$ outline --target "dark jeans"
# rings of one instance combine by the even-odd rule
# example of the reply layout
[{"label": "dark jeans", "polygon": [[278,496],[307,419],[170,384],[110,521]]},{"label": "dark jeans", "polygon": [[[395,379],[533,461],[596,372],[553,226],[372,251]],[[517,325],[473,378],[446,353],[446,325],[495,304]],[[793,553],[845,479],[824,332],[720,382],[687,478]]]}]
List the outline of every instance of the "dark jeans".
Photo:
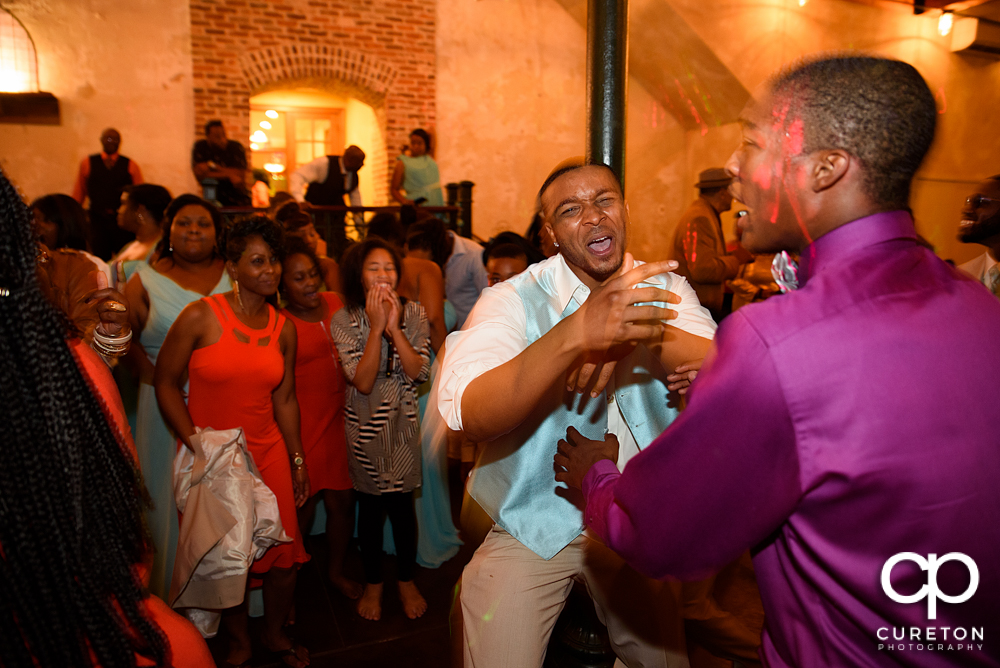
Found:
[{"label": "dark jeans", "polygon": [[384,516],[388,514],[392,529],[397,557],[397,577],[400,582],[412,582],[416,557],[416,521],[414,507],[413,493],[390,492],[379,495],[372,495],[356,492],[359,507],[358,522],[358,534],[367,584],[378,584],[382,582],[382,547]]}]

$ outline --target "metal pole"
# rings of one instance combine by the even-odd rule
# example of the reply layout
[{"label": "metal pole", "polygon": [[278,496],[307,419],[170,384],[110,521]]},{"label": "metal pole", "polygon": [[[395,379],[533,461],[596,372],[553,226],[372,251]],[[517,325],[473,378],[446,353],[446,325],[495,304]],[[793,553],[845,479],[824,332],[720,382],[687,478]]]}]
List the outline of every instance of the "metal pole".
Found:
[{"label": "metal pole", "polygon": [[587,113],[587,161],[604,163],[613,169],[618,176],[624,190],[625,178],[625,137],[626,123],[628,42],[627,38],[628,0],[588,0],[587,31],[587,84],[588,92]]},{"label": "metal pole", "polygon": [[459,233],[466,238],[472,238],[472,190],[475,183],[470,181],[467,180],[460,182],[459,206],[461,207],[461,219]]}]

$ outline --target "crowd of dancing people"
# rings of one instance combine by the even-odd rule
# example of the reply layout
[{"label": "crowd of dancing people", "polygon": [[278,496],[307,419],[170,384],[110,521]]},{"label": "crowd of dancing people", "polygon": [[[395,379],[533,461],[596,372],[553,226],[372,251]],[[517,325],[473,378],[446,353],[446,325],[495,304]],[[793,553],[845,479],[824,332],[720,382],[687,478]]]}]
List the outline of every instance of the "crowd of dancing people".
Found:
[{"label": "crowd of dancing people", "polygon": [[[107,261],[91,253],[86,214],[74,197],[53,194],[25,204],[6,174],[0,174],[0,391],[9,438],[0,455],[0,664],[54,666],[214,666],[202,637],[226,634],[225,667],[248,666],[259,644],[282,666],[307,667],[310,652],[290,636],[298,569],[310,559],[305,535],[325,533],[329,583],[373,624],[382,618],[386,552],[395,553],[395,592],[410,620],[429,609],[415,582],[416,566],[435,567],[455,556],[461,542],[450,511],[449,458],[465,491],[464,538],[479,544],[455,592],[456,660],[467,666],[542,667],[550,636],[574,582],[582,584],[624,665],[689,668],[692,637],[718,657],[750,666],[1000,665],[995,597],[1000,594],[999,414],[990,407],[1000,369],[994,338],[1000,326],[1000,179],[991,177],[966,201],[959,239],[988,247],[968,276],[935,256],[917,237],[908,205],[912,178],[932,143],[937,115],[933,95],[914,67],[864,55],[806,61],[775,76],[741,116],[743,142],[723,168],[701,172],[696,199],[677,228],[675,259],[644,263],[627,252],[630,220],[620,181],[609,166],[572,159],[557,166],[538,190],[537,213],[525,236],[506,231],[480,246],[419,209],[436,177],[427,132],[413,133],[413,153],[396,167],[390,190],[404,209],[374,216],[341,255],[330,257],[307,206],[292,196],[274,197],[269,209],[227,219],[213,202],[144,182],[123,188],[116,223],[135,236]],[[751,554],[766,617],[763,631],[719,605],[714,588],[720,573]],[[896,566],[939,554],[966,565],[969,575],[936,569],[937,618],[897,591],[921,592],[929,567]],[[346,197],[365,158],[358,150],[319,166],[354,168],[331,186]],[[744,205],[738,244],[726,246],[719,217],[736,199]],[[982,643],[938,643],[937,628],[962,629]],[[356,535],[364,578],[357,583],[344,566]],[[252,643],[249,620],[259,590],[262,634]],[[761,278],[761,257],[775,272]]]},{"label": "crowd of dancing people", "polygon": [[[488,250],[449,231],[440,219],[411,207],[402,216],[385,212],[370,219],[366,236],[350,246],[338,260],[331,258],[308,210],[290,197],[274,197],[271,209],[226,222],[218,206],[193,193],[173,197],[165,187],[147,183],[123,187],[117,218],[119,227],[135,235],[106,261],[92,254],[87,212],[69,195],[48,195],[23,206],[8,184],[6,227],[32,239],[40,288],[85,371],[106,384],[88,378],[104,407],[112,406],[118,436],[139,473],[130,507],[142,512],[129,553],[147,591],[184,611],[206,637],[223,628],[229,639],[228,664],[245,666],[252,657],[248,623],[251,596],[211,588],[222,600],[237,604],[212,611],[182,607],[204,596],[205,585],[191,559],[207,564],[216,557],[197,546],[213,535],[208,526],[232,515],[232,506],[215,506],[215,519],[196,507],[178,485],[183,450],[207,462],[221,457],[214,443],[239,430],[233,441],[253,462],[253,471],[270,493],[279,533],[266,550],[260,548],[260,508],[238,519],[250,544],[234,545],[212,565],[243,572],[242,581],[262,592],[263,645],[287,665],[308,665],[308,650],[295,644],[284,630],[295,614],[293,603],[297,569],[309,559],[302,532],[326,533],[329,582],[356,605],[359,616],[373,621],[381,618],[383,549],[395,554],[399,597],[408,618],[419,618],[428,606],[413,581],[415,566],[436,567],[454,556],[462,542],[452,521],[447,485],[448,432],[437,414],[424,419],[433,357],[487,284]],[[355,534],[362,557],[364,583],[346,576],[343,563]],[[535,252],[522,237],[490,245],[523,258]],[[452,269],[453,295],[445,278],[449,260],[466,254],[460,269]],[[95,366],[78,350],[92,348],[106,360]],[[155,643],[142,651],[156,658],[163,649]],[[99,654],[102,665],[115,665]]]}]

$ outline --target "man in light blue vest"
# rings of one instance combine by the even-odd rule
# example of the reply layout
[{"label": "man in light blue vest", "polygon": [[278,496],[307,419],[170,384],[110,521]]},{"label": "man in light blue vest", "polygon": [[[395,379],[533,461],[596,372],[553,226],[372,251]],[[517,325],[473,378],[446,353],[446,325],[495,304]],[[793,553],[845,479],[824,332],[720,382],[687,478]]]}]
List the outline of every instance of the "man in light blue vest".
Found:
[{"label": "man in light blue vest", "polygon": [[558,441],[572,429],[591,439],[613,433],[620,441],[619,467],[662,432],[677,415],[667,395],[683,383],[668,370],[705,356],[716,327],[684,278],[670,273],[676,262],[638,263],[625,253],[629,213],[618,180],[607,166],[575,164],[556,169],[539,191],[539,207],[559,254],[484,292],[462,331],[449,336],[441,376],[439,408],[450,426],[485,446],[471,477],[469,492],[497,523],[462,574],[465,666],[541,667],[547,642],[575,578],[585,583],[610,634],[615,651],[628,666],[688,667],[676,584],[653,581],[641,576],[585,531],[580,494],[555,481],[552,460]]}]

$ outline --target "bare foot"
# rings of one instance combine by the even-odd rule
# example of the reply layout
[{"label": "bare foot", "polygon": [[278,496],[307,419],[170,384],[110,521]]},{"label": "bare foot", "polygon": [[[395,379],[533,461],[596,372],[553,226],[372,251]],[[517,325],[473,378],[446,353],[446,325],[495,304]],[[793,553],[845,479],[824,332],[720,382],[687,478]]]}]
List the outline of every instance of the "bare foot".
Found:
[{"label": "bare foot", "polygon": [[427,608],[427,603],[412,581],[407,582],[399,581],[399,587],[400,599],[403,605],[404,611],[408,618],[415,619],[423,615]]},{"label": "bare foot", "polygon": [[356,600],[360,598],[363,592],[363,588],[361,584],[353,580],[342,575],[334,576],[331,574],[329,577],[331,582],[342,595],[352,600]]},{"label": "bare foot", "polygon": [[252,656],[250,646],[238,646],[234,644],[230,646],[230,647],[226,660],[226,664],[236,667],[242,666],[249,661]]},{"label": "bare foot", "polygon": [[305,668],[310,665],[310,661],[308,649],[301,645],[298,645],[282,632],[278,638],[273,639],[267,636],[266,632],[261,636],[261,641],[265,648],[272,653],[279,663],[290,668]]},{"label": "bare foot", "polygon": [[383,588],[383,584],[369,584],[365,585],[364,591],[356,606],[357,611],[360,616],[369,620],[376,621],[380,619],[381,615],[381,599]]}]

